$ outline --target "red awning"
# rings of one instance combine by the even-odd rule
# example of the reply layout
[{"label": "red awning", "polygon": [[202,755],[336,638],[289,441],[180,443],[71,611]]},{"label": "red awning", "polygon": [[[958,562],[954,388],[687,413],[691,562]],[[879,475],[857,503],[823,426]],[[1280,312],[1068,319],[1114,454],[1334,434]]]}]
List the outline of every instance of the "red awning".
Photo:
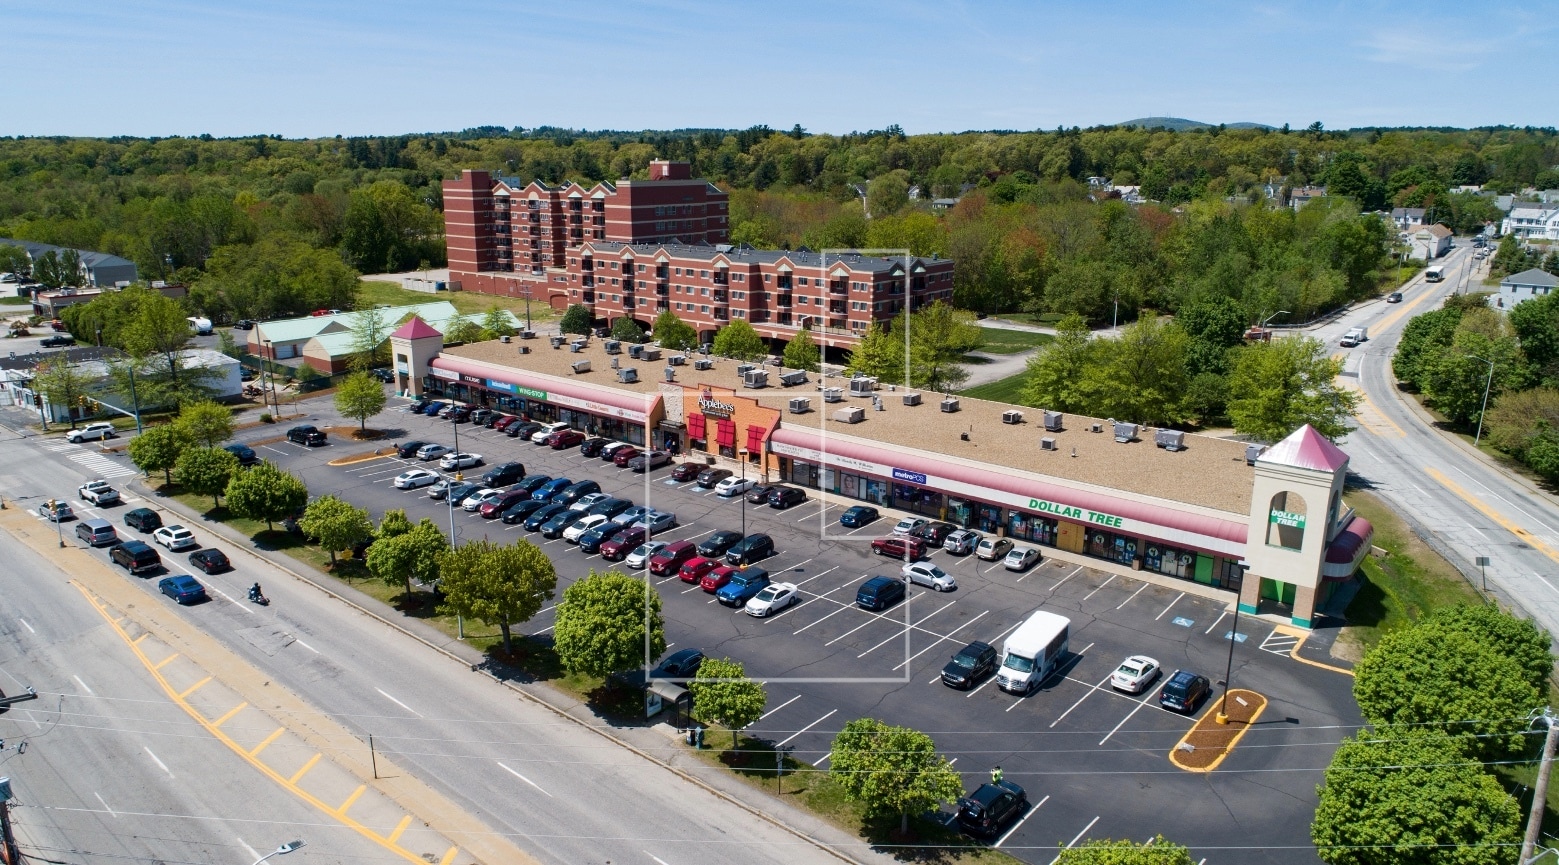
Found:
[{"label": "red awning", "polygon": [[706,440],[706,423],[705,416],[700,413],[690,413],[687,418],[687,432],[689,440],[697,440],[701,441]]},{"label": "red awning", "polygon": [[736,432],[734,424],[732,421],[724,419],[717,419],[717,435],[716,442],[718,447],[735,447]]},{"label": "red awning", "polygon": [[747,425],[746,450],[751,453],[761,453],[763,449],[764,437],[767,431],[765,427],[753,425]]},{"label": "red awning", "polygon": [[1328,581],[1344,581],[1351,578],[1360,563],[1370,550],[1373,537],[1373,526],[1367,519],[1355,516],[1341,532],[1328,545],[1321,571],[1322,578]]}]

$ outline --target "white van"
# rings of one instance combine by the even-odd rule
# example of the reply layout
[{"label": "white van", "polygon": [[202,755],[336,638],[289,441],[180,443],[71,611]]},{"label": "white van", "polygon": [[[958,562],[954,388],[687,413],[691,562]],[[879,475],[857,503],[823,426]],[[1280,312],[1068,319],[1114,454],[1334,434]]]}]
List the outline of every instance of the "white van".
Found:
[{"label": "white van", "polygon": [[210,335],[213,331],[213,325],[210,319],[196,316],[187,317],[191,330],[197,335]]},{"label": "white van", "polygon": [[997,673],[998,688],[1011,693],[1027,695],[1053,672],[1067,653],[1070,620],[1066,617],[1041,610],[1034,613],[1004,641],[1002,663]]}]

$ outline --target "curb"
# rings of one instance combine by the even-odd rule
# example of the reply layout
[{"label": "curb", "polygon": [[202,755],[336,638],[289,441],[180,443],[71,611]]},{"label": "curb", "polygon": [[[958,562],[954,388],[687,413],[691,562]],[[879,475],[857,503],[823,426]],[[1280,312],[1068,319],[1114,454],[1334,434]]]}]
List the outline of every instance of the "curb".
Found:
[{"label": "curb", "polygon": [[1493,458],[1455,435],[1438,428],[1434,419],[1422,405],[1398,389],[1394,389],[1394,394],[1398,401],[1406,406],[1431,433],[1459,448],[1467,455],[1480,461],[1490,470],[1497,472],[1509,480],[1520,485],[1529,492],[1541,498],[1551,506],[1559,506],[1559,496],[1540,488],[1529,479],[1506,468]]},{"label": "curb", "polygon": [[223,523],[208,521],[179,503],[148,492],[138,475],[133,482],[148,502],[167,510],[180,512],[200,521],[207,530],[242,545],[245,551],[303,582],[310,584],[328,596],[400,633],[486,677],[532,703],[599,735],[616,745],[675,774],[684,780],[768,823],[851,865],[866,865],[866,863],[773,817],[768,813],[718,788],[673,764],[635,746],[603,727],[588,723],[548,700],[494,674],[485,667],[485,658],[475,661],[465,658],[445,645],[440,645],[344,595],[335,588],[305,574],[261,551],[254,549],[248,540],[233,532]]}]

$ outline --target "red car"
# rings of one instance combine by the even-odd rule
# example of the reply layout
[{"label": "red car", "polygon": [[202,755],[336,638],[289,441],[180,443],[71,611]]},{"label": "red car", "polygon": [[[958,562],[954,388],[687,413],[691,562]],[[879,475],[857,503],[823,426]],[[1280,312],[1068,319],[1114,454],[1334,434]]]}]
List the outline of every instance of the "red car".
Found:
[{"label": "red car", "polygon": [[740,569],[725,565],[720,565],[703,576],[700,582],[700,586],[706,593],[714,593],[729,582],[734,574],[738,573]]},{"label": "red car", "polygon": [[925,542],[920,538],[909,536],[893,536],[872,540],[871,545],[872,551],[879,555],[901,559],[905,558],[907,547],[909,558],[914,559],[921,559],[925,553]]},{"label": "red car", "polygon": [[509,425],[519,420],[515,416],[502,415],[490,422],[490,428],[496,431],[502,431]]},{"label": "red car", "polygon": [[683,564],[679,572],[679,578],[685,583],[699,584],[706,574],[719,565],[718,560],[695,556]]},{"label": "red car", "polygon": [[631,446],[621,448],[613,454],[613,463],[620,467],[626,467],[629,461],[643,452],[639,449]]},{"label": "red car", "polygon": [[676,466],[672,471],[670,476],[674,481],[685,482],[694,480],[700,472],[704,470],[706,466],[702,464],[691,462],[685,462]]},{"label": "red car", "polygon": [[478,509],[481,517],[487,519],[494,519],[500,517],[504,511],[515,504],[530,498],[531,493],[523,488],[515,488],[504,492],[497,500],[483,503]]},{"label": "red car", "polygon": [[560,450],[576,446],[583,442],[586,437],[582,432],[571,429],[565,429],[552,434],[544,440],[544,444],[555,450]]},{"label": "red car", "polygon": [[680,566],[696,555],[696,545],[691,541],[684,540],[672,543],[652,556],[649,561],[649,569],[651,573],[660,576],[667,576],[677,571]]},{"label": "red car", "polygon": [[623,530],[602,544],[599,551],[602,558],[611,561],[621,561],[638,546],[644,542],[648,535],[647,529],[641,526],[633,526]]}]

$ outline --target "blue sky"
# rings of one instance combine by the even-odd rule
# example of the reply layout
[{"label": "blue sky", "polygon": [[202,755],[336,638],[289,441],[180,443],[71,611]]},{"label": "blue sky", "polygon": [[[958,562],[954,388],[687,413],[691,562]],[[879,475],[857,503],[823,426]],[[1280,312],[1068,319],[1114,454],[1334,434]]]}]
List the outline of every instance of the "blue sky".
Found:
[{"label": "blue sky", "polygon": [[1160,114],[1216,122],[1323,123],[1330,129],[1366,125],[1554,125],[1559,119],[1559,90],[1552,86],[1553,45],[1559,44],[1559,2],[1172,2],[867,2],[803,0],[767,4],[694,0],[588,3],[439,0],[184,2],[180,0],[3,0],[0,4],[0,78],[9,97],[0,135],[354,135],[453,130],[482,125],[631,129],[801,124],[813,132],[847,132],[900,124],[908,133],[1095,125]]}]

